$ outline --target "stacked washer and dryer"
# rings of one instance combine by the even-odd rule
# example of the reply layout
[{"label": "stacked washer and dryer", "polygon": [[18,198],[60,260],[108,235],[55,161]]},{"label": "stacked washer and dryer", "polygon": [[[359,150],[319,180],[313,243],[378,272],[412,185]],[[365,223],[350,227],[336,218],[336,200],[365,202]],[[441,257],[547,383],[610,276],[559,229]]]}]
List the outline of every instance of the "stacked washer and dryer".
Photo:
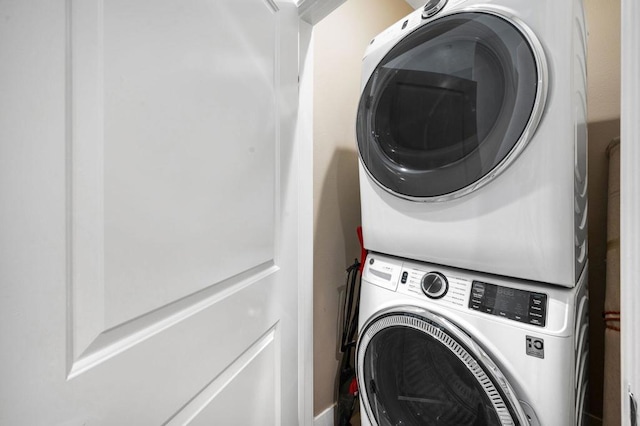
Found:
[{"label": "stacked washer and dryer", "polygon": [[588,301],[587,283],[586,34],[582,0],[430,0],[426,5],[377,36],[368,47],[363,63],[363,84],[357,122],[364,243],[369,252],[363,273],[356,363],[363,425],[521,425],[565,426],[585,424],[584,408],[587,383]]}]

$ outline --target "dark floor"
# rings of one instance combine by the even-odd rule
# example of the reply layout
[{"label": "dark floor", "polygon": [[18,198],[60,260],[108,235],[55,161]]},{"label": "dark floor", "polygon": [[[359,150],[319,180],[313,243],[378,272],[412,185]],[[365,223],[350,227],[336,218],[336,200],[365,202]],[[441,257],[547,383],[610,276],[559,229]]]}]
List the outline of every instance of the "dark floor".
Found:
[{"label": "dark floor", "polygon": [[358,412],[357,411],[351,419],[351,426],[360,426],[361,424],[360,417],[360,413]]},{"label": "dark floor", "polygon": [[589,426],[603,426],[603,423],[601,418],[588,414],[588,421]]}]

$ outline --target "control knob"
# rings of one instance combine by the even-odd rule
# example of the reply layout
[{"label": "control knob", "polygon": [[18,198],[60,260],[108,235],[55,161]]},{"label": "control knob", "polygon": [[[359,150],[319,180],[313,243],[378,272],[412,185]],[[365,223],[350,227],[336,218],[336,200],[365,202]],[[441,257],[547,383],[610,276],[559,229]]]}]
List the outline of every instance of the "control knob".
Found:
[{"label": "control knob", "polygon": [[440,10],[444,8],[448,0],[428,0],[423,9],[422,16],[423,19],[427,19],[437,14]]},{"label": "control knob", "polygon": [[443,274],[436,272],[429,272],[422,277],[421,284],[422,290],[425,295],[430,298],[434,299],[438,299],[443,297],[447,293],[448,289],[448,282],[446,278]]}]

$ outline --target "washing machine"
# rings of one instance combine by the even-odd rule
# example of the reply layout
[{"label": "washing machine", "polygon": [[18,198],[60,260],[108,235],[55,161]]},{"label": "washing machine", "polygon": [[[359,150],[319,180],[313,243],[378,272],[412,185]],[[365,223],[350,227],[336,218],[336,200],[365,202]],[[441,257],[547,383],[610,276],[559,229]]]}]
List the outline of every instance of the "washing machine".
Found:
[{"label": "washing machine", "polygon": [[360,167],[362,218],[365,246],[372,251],[413,259],[568,287],[576,286],[587,260],[586,66],[586,39],[584,9],[581,0],[432,0],[376,37],[367,48],[363,62],[362,92],[358,107],[356,128]]},{"label": "washing machine", "polygon": [[362,424],[366,426],[419,426],[423,425],[460,426],[532,425],[555,426],[583,425],[587,421],[583,413],[587,387],[588,338],[586,268],[575,287],[543,286],[525,281],[374,254],[370,254],[363,272],[359,324],[360,331],[356,353]]}]

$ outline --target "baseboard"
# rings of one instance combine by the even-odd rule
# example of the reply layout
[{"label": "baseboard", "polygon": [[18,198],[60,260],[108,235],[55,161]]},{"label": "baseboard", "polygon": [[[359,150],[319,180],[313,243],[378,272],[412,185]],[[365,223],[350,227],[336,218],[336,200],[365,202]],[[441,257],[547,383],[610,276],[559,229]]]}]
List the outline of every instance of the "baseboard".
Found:
[{"label": "baseboard", "polygon": [[332,405],[314,418],[313,426],[334,426],[334,415],[335,405]]}]

